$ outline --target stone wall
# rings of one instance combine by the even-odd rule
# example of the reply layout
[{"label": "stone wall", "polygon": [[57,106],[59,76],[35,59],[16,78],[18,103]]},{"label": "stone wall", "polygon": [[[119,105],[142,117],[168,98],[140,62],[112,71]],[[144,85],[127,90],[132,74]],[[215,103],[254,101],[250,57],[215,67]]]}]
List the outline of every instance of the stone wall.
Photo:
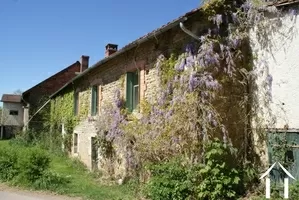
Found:
[{"label": "stone wall", "polygon": [[[72,152],[72,155],[81,159],[90,169],[92,168],[91,149],[91,138],[96,136],[98,130],[95,123],[97,116],[91,116],[91,87],[96,85],[99,89],[99,109],[101,110],[104,104],[111,103],[114,99],[116,89],[120,90],[123,97],[126,97],[126,73],[139,70],[140,78],[140,100],[153,101],[159,87],[158,78],[158,73],[155,67],[156,61],[161,54],[167,57],[172,53],[180,53],[184,51],[187,44],[195,40],[182,31],[178,25],[163,33],[158,34],[153,38],[103,63],[99,66],[88,71],[85,75],[74,82],[69,88],[79,93],[80,114],[81,120],[75,128],[74,133],[78,134],[78,152]],[[247,110],[237,106],[239,102],[247,91],[242,85],[236,82],[229,82],[223,86],[223,90],[219,94],[219,98],[215,101],[215,106],[218,110],[231,135],[229,135],[233,142],[240,149],[241,157],[248,149],[244,148],[244,141],[247,140],[246,135],[247,129],[245,117]],[[122,177],[125,172],[124,162],[111,162],[100,155],[98,164],[99,168],[107,172],[111,172],[116,176]],[[208,30],[207,28],[208,24],[200,21],[201,17],[196,14],[185,22],[185,26],[190,30],[199,35]],[[247,67],[249,62],[245,61],[243,67]],[[119,159],[123,159],[122,155],[118,155]]]},{"label": "stone wall", "polygon": [[[157,87],[159,87],[157,80],[157,71],[154,67],[158,57],[161,53],[168,57],[173,52],[182,52],[184,49],[187,43],[194,40],[186,34],[178,26],[156,37],[123,54],[122,54],[91,71],[81,79],[75,83],[76,90],[81,92],[79,102],[83,102],[82,98],[82,94],[89,94],[89,98],[86,95],[85,102],[91,103],[90,87],[97,84],[99,88],[99,105],[100,109],[106,103],[112,102],[115,96],[115,92],[118,88],[124,98],[126,94],[126,72],[134,71],[138,69],[140,76],[139,84],[140,90],[140,101],[145,99],[151,101],[156,92]],[[78,153],[72,152],[73,156],[79,157],[88,167],[90,169],[92,168],[91,159],[91,137],[96,136],[96,129],[94,119],[95,117],[90,117],[90,106],[89,109],[89,118],[81,121],[75,128],[74,133],[78,133]],[[105,160],[99,156],[99,168],[105,171],[112,171],[116,177],[122,177],[125,172],[124,162],[116,163],[109,162],[109,160]],[[186,24],[188,28],[197,27],[196,21],[190,19],[190,23]],[[122,160],[122,155],[117,156]]]},{"label": "stone wall", "polygon": [[[2,121],[4,126],[16,126],[23,127],[23,120],[24,114],[23,103],[8,102],[4,102],[3,105],[2,115],[3,117]],[[17,111],[17,114],[15,115],[11,115],[10,112],[11,111]]]}]

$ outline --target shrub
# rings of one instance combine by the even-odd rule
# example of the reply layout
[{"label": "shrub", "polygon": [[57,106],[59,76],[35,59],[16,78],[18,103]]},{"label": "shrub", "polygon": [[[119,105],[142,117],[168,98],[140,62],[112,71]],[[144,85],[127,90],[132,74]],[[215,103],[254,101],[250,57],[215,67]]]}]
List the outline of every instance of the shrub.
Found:
[{"label": "shrub", "polygon": [[33,186],[37,189],[55,190],[59,188],[63,188],[64,187],[70,182],[70,178],[51,171],[45,171],[42,175],[41,177],[40,177],[35,181]]},{"label": "shrub", "polygon": [[182,164],[181,159],[173,159],[173,160],[159,164],[153,165],[149,167],[152,174],[150,181],[146,184],[145,192],[147,196],[154,200],[171,200],[175,199],[178,200],[182,200],[186,199],[191,196],[192,191],[192,187],[191,182],[189,178],[189,173],[188,166]]},{"label": "shrub", "polygon": [[205,147],[206,152],[204,156],[205,164],[200,163],[191,165],[183,164],[182,159],[176,159],[158,164],[153,165],[149,168],[151,172],[151,177],[149,181],[146,185],[145,192],[148,197],[154,200],[160,200],[174,199],[178,200],[185,199],[213,200],[236,199],[238,195],[238,191],[242,189],[240,178],[243,175],[232,165],[234,156],[233,153],[234,149],[223,143],[218,140],[215,140],[206,144]]},{"label": "shrub", "polygon": [[241,181],[240,177],[241,175],[238,171],[233,164],[234,162],[233,149],[229,146],[223,143],[217,139],[212,142],[210,142],[206,145],[206,152],[204,156],[205,164],[200,164],[200,168],[198,172],[200,179],[198,183],[195,187],[195,192],[198,199],[220,200],[229,199],[236,199],[237,195],[238,195],[237,191],[239,190]]},{"label": "shrub", "polygon": [[28,149],[23,152],[23,157],[20,161],[20,167],[22,174],[21,173],[22,179],[23,177],[25,181],[33,182],[40,178],[43,174],[49,167],[50,163],[50,158],[48,154],[42,149],[37,147],[33,147]]},{"label": "shrub", "polygon": [[11,147],[1,147],[0,150],[0,179],[4,181],[12,180],[19,172],[18,166],[17,165],[18,157],[17,150]]}]

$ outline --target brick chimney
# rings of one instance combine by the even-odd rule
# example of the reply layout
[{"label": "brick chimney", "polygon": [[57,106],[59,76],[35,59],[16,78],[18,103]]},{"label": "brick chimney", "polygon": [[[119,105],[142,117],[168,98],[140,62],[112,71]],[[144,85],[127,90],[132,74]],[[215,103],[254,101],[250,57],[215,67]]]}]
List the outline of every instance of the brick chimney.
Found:
[{"label": "brick chimney", "polygon": [[117,51],[118,49],[118,45],[114,44],[107,44],[106,46],[105,57],[107,57],[111,55]]},{"label": "brick chimney", "polygon": [[81,57],[81,61],[80,72],[82,72],[86,70],[88,68],[89,64],[89,56],[82,55]]}]

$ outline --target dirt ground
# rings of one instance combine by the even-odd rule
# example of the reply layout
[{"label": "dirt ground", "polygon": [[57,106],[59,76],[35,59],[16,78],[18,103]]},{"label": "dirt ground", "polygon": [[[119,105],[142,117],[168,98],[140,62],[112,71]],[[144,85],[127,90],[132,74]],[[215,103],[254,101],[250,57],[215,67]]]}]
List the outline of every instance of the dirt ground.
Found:
[{"label": "dirt ground", "polygon": [[65,196],[57,195],[52,193],[46,192],[33,191],[25,190],[18,188],[13,188],[8,186],[4,184],[0,184],[0,200],[83,200],[80,198],[74,198]]}]

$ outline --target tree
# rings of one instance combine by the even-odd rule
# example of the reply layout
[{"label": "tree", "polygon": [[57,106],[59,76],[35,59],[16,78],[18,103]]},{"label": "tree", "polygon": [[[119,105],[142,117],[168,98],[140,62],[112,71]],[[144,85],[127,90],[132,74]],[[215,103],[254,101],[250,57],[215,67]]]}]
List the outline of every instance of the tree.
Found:
[{"label": "tree", "polygon": [[17,95],[21,95],[23,92],[19,89],[18,89],[13,92],[13,93]]}]

